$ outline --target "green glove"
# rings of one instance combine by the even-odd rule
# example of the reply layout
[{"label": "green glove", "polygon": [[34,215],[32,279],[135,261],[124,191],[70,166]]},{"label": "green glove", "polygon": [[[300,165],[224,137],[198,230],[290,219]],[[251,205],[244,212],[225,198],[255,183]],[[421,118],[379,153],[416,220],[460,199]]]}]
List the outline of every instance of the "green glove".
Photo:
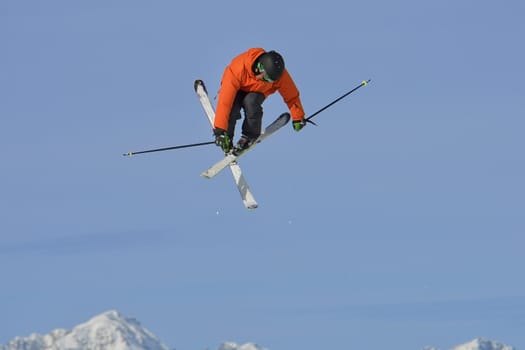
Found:
[{"label": "green glove", "polygon": [[224,130],[220,129],[216,129],[214,130],[215,138],[215,144],[220,147],[226,153],[227,153],[231,150],[232,146],[231,141],[229,136]]},{"label": "green glove", "polygon": [[295,121],[292,122],[293,129],[297,132],[301,130],[306,124],[306,122],[303,118],[303,120]]}]

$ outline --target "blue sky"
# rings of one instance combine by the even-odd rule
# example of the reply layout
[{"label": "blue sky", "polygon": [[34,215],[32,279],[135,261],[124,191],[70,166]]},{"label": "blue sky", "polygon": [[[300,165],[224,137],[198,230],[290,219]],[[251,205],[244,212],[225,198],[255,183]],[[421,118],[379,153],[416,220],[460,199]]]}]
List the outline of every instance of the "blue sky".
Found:
[{"label": "blue sky", "polygon": [[[430,344],[444,349],[481,336],[524,348],[525,305],[524,254],[525,213],[524,68],[525,6],[522,1],[325,1],[306,6],[300,1],[252,3],[243,1],[203,2],[148,1],[7,1],[0,3],[0,119],[0,194],[0,345],[16,337],[70,327],[112,308],[138,319],[168,345],[179,350],[214,348],[223,341],[256,342],[271,349],[368,348],[418,349]],[[281,51],[300,91],[308,115],[368,78],[372,83],[316,117],[318,125],[296,133],[287,127],[240,161],[260,207],[251,213],[245,210],[227,172],[210,181],[198,175],[221,156],[213,146],[126,158],[123,152],[212,140],[210,128],[192,88],[194,79],[203,79],[214,97],[223,71],[233,56],[253,46]],[[287,109],[277,94],[264,103],[266,124]]]}]

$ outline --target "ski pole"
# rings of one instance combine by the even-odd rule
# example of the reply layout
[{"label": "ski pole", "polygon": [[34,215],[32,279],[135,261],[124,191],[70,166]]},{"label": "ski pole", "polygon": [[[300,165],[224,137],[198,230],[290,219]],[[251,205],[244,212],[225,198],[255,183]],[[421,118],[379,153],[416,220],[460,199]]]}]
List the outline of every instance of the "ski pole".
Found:
[{"label": "ski pole", "polygon": [[123,156],[131,156],[139,154],[157,152],[171,150],[185,148],[200,146],[212,144],[215,144],[215,141],[210,141],[208,142],[197,143],[191,144],[181,145],[177,146],[162,148],[148,150],[133,152],[124,153]]},{"label": "ski pole", "polygon": [[311,121],[311,119],[325,110],[341,100],[355,91],[360,88],[367,85],[371,80],[372,79],[367,79],[369,80],[365,80],[359,85],[343,95],[336,99],[319,110],[304,120],[307,122],[316,125],[315,123]]}]

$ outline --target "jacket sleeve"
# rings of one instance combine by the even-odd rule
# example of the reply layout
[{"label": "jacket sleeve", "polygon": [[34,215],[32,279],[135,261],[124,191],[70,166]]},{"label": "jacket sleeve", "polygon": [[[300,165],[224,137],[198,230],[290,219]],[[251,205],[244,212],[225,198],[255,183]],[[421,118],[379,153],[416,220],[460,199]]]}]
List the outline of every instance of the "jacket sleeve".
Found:
[{"label": "jacket sleeve", "polygon": [[228,130],[229,118],[231,111],[232,106],[236,95],[240,87],[240,83],[233,73],[231,68],[229,65],[225,70],[221,81],[221,85],[218,97],[216,112],[214,123],[214,128],[219,128],[224,130]]},{"label": "jacket sleeve", "polygon": [[293,121],[299,121],[304,118],[305,114],[300,98],[300,94],[293,80],[286,69],[281,77],[280,86],[278,90],[284,101],[287,105],[290,111]]}]

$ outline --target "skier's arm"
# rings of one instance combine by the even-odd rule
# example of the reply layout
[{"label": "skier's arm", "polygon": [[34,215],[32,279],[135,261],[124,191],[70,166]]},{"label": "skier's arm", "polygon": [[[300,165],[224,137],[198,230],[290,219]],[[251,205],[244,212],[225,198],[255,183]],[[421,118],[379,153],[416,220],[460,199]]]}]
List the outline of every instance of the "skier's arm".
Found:
[{"label": "skier's arm", "polygon": [[225,70],[221,81],[221,85],[219,93],[218,98],[216,113],[214,124],[214,128],[218,128],[224,130],[228,130],[229,118],[232,106],[236,95],[239,89],[239,84],[238,80],[234,75],[229,65]]}]

